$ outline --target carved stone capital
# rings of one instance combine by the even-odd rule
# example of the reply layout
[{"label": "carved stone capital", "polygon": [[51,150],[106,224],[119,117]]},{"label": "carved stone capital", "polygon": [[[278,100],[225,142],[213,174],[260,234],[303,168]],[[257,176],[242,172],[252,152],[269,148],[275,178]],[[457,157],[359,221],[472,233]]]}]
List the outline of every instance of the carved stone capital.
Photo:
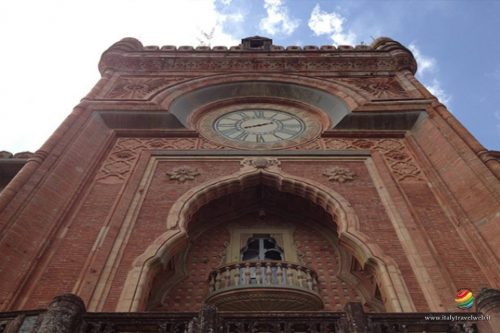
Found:
[{"label": "carved stone capital", "polygon": [[278,168],[280,164],[280,162],[277,158],[261,157],[254,157],[250,158],[244,158],[240,163],[243,168],[245,167],[261,169],[272,168]]},{"label": "carved stone capital", "polygon": [[81,324],[82,324],[82,316],[86,311],[85,306],[81,298],[73,294],[64,294],[54,298],[50,305],[48,307],[47,311],[40,316],[38,324],[35,327],[34,333],[67,333],[78,332]]},{"label": "carved stone capital", "polygon": [[477,310],[483,314],[487,316],[487,320],[482,321],[478,322],[478,327],[480,332],[495,332],[500,326],[500,290],[491,288],[482,288],[479,292],[476,298]]}]

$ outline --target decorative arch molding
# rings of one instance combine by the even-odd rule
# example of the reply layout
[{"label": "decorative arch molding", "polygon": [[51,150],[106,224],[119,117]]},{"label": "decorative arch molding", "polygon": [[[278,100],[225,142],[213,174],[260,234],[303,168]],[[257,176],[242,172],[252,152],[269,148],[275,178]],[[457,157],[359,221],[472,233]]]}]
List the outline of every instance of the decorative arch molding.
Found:
[{"label": "decorative arch molding", "polygon": [[[190,112],[207,104],[234,97],[230,92],[238,91],[239,96],[258,97],[278,97],[285,98],[308,104],[323,110],[330,116],[332,125],[336,124],[341,121],[343,117],[355,109],[369,101],[369,96],[361,89],[357,89],[351,85],[340,81],[332,81],[296,75],[278,74],[249,74],[215,75],[186,81],[159,91],[152,97],[152,101],[158,104],[163,108],[168,109],[170,113],[176,116],[180,122],[187,126]],[[272,92],[271,96],[266,94],[267,91]]]},{"label": "decorative arch molding", "polygon": [[368,267],[373,270],[375,277],[385,299],[386,310],[392,312],[409,312],[417,311],[397,265],[392,258],[385,255],[379,246],[371,242],[367,236],[359,231],[359,221],[350,203],[339,194],[327,187],[312,180],[285,173],[276,164],[268,165],[264,167],[249,163],[233,174],[215,179],[196,186],[183,194],[170,209],[167,219],[167,231],[161,235],[138,257],[134,260],[132,268],[129,272],[116,309],[118,311],[140,311],[145,304],[150,285],[155,273],[160,265],[165,265],[176,254],[186,247],[188,242],[188,226],[193,214],[206,204],[225,195],[241,191],[246,188],[260,184],[272,187],[280,191],[290,193],[311,201],[320,206],[331,215],[336,227],[339,243],[345,247],[356,258],[363,268]]}]

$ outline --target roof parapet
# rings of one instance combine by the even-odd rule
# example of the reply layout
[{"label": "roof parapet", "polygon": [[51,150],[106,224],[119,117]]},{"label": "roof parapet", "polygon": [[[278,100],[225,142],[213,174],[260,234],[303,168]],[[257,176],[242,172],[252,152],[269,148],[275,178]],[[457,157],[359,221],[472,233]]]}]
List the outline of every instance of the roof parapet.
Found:
[{"label": "roof parapet", "polygon": [[114,44],[104,52],[99,63],[99,69],[102,75],[107,68],[115,68],[119,62],[117,58],[119,58],[131,53],[142,53],[157,54],[159,58],[163,56],[167,57],[171,53],[185,54],[194,53],[255,53],[295,54],[301,52],[307,52],[308,54],[323,53],[352,53],[354,57],[357,53],[368,52],[372,52],[376,57],[376,53],[389,53],[396,58],[399,64],[398,70],[407,69],[415,73],[417,68],[417,64],[411,51],[400,43],[388,37],[381,37],[374,40],[370,45],[362,44],[353,46],[349,45],[341,45],[337,46],[331,45],[316,46],[314,45],[298,46],[294,45],[285,47],[272,44],[272,39],[259,36],[243,38],[240,45],[228,47],[224,46],[206,46],[204,45],[195,47],[186,45],[180,46],[169,45],[161,46],[144,46],[139,40],[130,37],[125,38]]}]

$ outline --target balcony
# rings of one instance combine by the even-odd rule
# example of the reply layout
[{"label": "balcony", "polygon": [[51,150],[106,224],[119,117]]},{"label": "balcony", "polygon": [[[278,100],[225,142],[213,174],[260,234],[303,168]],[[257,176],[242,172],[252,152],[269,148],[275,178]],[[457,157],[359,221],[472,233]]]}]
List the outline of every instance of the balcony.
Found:
[{"label": "balcony", "polygon": [[313,311],[323,309],[323,303],[318,294],[318,286],[317,275],[313,270],[302,265],[280,261],[264,260],[262,261],[249,261],[222,266],[211,272],[209,279],[209,295],[206,302],[215,305],[220,311]]}]

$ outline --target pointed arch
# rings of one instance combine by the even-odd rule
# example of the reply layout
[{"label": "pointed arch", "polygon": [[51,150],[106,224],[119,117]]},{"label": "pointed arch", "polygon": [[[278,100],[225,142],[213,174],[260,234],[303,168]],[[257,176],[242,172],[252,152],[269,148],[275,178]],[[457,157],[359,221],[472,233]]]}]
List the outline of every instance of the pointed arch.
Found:
[{"label": "pointed arch", "polygon": [[279,191],[294,194],[321,206],[331,217],[336,226],[339,244],[347,248],[363,267],[370,267],[375,273],[375,277],[385,299],[386,310],[393,312],[410,312],[416,310],[398,267],[392,258],[384,255],[380,247],[374,243],[364,234],[359,229],[359,222],[354,210],[348,201],[339,194],[326,186],[312,180],[285,173],[275,165],[264,168],[258,168],[251,166],[244,166],[239,171],[229,175],[220,177],[198,185],[185,192],[172,206],[167,217],[167,231],[161,235],[146,249],[144,253],[135,259],[132,268],[129,272],[116,311],[139,311],[144,305],[153,274],[160,265],[164,265],[187,244],[188,236],[188,226],[193,215],[204,205],[223,196],[242,191],[246,188],[261,184],[274,188]]}]

